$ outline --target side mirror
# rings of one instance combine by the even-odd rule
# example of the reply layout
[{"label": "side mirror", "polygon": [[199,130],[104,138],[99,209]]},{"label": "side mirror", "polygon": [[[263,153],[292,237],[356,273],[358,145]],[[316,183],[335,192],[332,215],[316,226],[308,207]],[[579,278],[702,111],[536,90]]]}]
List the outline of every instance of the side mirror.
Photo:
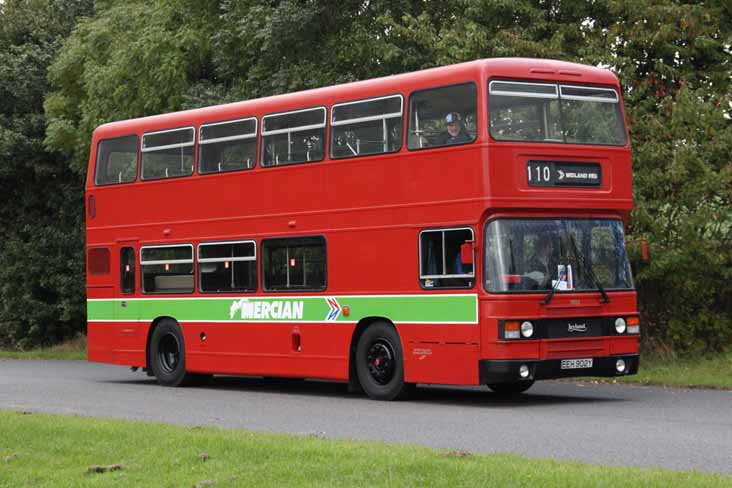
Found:
[{"label": "side mirror", "polygon": [[460,251],[461,261],[463,265],[474,265],[474,257],[475,241],[465,241],[460,247]]},{"label": "side mirror", "polygon": [[626,245],[628,249],[628,253],[631,261],[639,262],[643,264],[649,264],[650,261],[648,244],[647,239],[643,238],[641,239],[634,239],[626,241]]}]

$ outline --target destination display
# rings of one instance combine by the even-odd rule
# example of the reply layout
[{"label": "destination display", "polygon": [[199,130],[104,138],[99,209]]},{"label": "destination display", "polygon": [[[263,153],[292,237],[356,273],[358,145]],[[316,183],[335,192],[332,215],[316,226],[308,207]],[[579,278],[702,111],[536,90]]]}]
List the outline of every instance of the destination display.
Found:
[{"label": "destination display", "polygon": [[530,160],[527,163],[527,181],[529,186],[554,187],[554,186],[565,187],[599,187],[601,184],[601,167],[599,163],[591,162],[574,162]]}]

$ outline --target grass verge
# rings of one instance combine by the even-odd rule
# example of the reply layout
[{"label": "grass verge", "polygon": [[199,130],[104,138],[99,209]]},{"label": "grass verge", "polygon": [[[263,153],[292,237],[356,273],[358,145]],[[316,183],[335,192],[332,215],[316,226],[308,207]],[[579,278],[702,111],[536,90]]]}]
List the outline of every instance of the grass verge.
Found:
[{"label": "grass verge", "polygon": [[133,422],[0,411],[0,486],[197,486],[469,486],[603,486],[611,487],[628,485],[652,487],[687,486],[731,486],[732,477],[694,472],[676,472],[659,469],[596,466],[579,463],[529,459],[510,455],[478,455],[457,451],[442,451],[410,446],[394,446],[373,442],[334,441],[311,436],[301,437],[195,427],[186,427]]},{"label": "grass verge", "polygon": [[9,350],[0,350],[0,359],[39,359],[62,360],[87,360],[87,343],[86,336],[81,335],[76,338],[71,340],[51,347],[34,349],[29,351]]},{"label": "grass verge", "polygon": [[650,385],[696,388],[724,389],[732,390],[732,351],[718,355],[694,358],[657,358],[641,356],[641,363],[638,375],[626,377],[617,382]]}]

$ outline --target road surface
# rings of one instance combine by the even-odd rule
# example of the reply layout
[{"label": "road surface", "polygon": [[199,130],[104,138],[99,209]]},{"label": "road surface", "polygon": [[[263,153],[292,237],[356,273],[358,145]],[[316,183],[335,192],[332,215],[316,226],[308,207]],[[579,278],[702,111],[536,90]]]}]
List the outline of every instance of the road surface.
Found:
[{"label": "road surface", "polygon": [[512,453],[532,457],[615,465],[656,466],[677,470],[691,469],[732,474],[732,392],[653,388],[579,382],[538,382],[529,392],[514,400],[501,399],[484,388],[420,387],[414,400],[399,402],[378,402],[347,392],[344,384],[311,381],[291,382],[251,378],[217,377],[210,386],[191,388],[163,388],[141,372],[134,373],[124,367],[72,361],[32,361],[0,360],[0,409],[126,419],[299,434],[313,434],[331,438],[370,440],[464,450],[479,453]]}]

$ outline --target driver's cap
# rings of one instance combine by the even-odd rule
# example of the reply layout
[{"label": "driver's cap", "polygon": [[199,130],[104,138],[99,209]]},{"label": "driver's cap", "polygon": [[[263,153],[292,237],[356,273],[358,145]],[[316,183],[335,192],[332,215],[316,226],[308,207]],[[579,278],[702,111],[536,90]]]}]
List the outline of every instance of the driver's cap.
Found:
[{"label": "driver's cap", "polygon": [[451,112],[446,115],[446,121],[448,124],[455,123],[459,122],[461,119],[460,114],[457,112]]}]

